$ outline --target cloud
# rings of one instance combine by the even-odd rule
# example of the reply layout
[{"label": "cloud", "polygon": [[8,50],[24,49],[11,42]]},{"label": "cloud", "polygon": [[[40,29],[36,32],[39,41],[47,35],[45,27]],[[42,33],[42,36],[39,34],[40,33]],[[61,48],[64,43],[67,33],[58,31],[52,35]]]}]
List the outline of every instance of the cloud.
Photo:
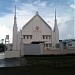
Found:
[{"label": "cloud", "polygon": [[49,5],[51,7],[55,5],[55,3],[53,3]]},{"label": "cloud", "polygon": [[74,31],[74,19],[73,18],[66,21],[65,22],[60,24],[59,28],[60,34],[60,39],[73,39],[75,34]]},{"label": "cloud", "polygon": [[9,35],[10,41],[11,43],[12,41],[12,34],[13,22],[14,22],[13,19],[13,14],[8,14],[8,15],[1,17],[0,18],[0,39],[5,39],[5,36],[8,35]]},{"label": "cloud", "polygon": [[[50,9],[52,8],[53,10],[53,8],[52,6],[51,8],[49,7],[54,5],[54,3],[52,4],[50,4],[50,6],[48,6],[46,1],[44,1],[40,2],[40,0],[32,3],[22,3],[21,5],[17,6],[17,22],[18,30],[20,30],[30,19],[34,16],[36,11],[39,10],[39,12],[41,16],[42,18],[43,16],[43,18],[53,29],[54,25],[54,14],[52,10]],[[12,32],[14,20],[14,7],[12,10],[13,13],[8,14],[2,17],[0,17],[0,39],[4,39],[5,37],[5,35],[10,35],[10,42],[12,42]],[[68,19],[68,15],[63,15],[65,16],[60,15],[59,17],[57,14],[57,19],[58,25],[60,29],[59,28],[60,32],[60,37],[61,39],[69,37],[70,37],[71,39],[72,35],[69,35],[72,33],[69,34],[66,30],[65,32],[66,28],[65,26],[67,25],[68,28],[68,24],[69,25],[72,23],[70,21],[70,24],[69,23],[70,19],[69,17]],[[64,38],[62,35],[62,34],[65,36]],[[19,0],[16,1],[18,2]]]},{"label": "cloud", "polygon": [[75,9],[75,4],[71,4],[70,7]]}]

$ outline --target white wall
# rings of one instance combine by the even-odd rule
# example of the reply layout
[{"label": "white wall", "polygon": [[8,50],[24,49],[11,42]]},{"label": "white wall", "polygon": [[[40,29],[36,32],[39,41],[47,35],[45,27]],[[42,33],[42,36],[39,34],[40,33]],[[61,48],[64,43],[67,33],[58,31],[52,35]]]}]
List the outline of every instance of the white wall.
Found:
[{"label": "white wall", "polygon": [[17,50],[17,43],[18,45],[17,41],[18,43],[18,39],[17,35],[18,37],[17,32],[17,25],[14,25],[13,28],[13,50]]},{"label": "white wall", "polygon": [[8,51],[13,50],[13,45],[9,43],[10,44],[5,44],[5,46],[6,46]]},{"label": "white wall", "polygon": [[[23,39],[23,45],[24,44],[31,43],[29,42],[36,41],[47,41],[49,43],[53,42],[52,41],[52,39],[43,39],[42,35],[51,35],[52,37],[52,29],[40,18],[37,14],[33,19],[30,20],[32,21],[30,21],[26,24],[27,25],[22,28],[22,39],[23,37],[23,35],[33,35],[32,38],[34,39]],[[39,26],[39,30],[37,32],[36,27],[37,26]]]},{"label": "white wall", "polygon": [[[67,49],[75,49],[75,41],[70,41],[72,42],[67,43]],[[72,46],[68,46],[68,44],[72,44]]]},{"label": "white wall", "polygon": [[39,55],[43,54],[43,47],[44,49],[43,44],[26,44],[22,47],[24,47],[23,54],[24,55]]},{"label": "white wall", "polygon": [[20,51],[15,51],[17,50],[13,51],[5,51],[5,58],[13,58],[20,57]]}]

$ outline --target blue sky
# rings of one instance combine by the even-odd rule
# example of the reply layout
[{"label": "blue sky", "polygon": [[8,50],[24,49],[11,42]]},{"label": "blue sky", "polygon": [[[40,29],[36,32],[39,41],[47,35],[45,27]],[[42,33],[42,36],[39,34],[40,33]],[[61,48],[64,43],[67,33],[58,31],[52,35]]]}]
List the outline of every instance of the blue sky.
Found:
[{"label": "blue sky", "polygon": [[12,40],[12,31],[13,25],[14,21],[13,23],[14,13],[14,6],[16,2],[17,10],[17,21],[18,29],[20,30],[26,23],[27,22],[35,15],[36,11],[39,11],[39,14],[53,29],[54,25],[54,15],[55,9],[56,7],[57,14],[57,18],[60,35],[60,39],[73,39],[74,37],[75,32],[74,29],[75,28],[74,23],[74,16],[75,18],[74,14],[75,8],[74,0],[0,0],[0,39],[4,39],[5,37],[5,35],[10,35],[10,43]]}]

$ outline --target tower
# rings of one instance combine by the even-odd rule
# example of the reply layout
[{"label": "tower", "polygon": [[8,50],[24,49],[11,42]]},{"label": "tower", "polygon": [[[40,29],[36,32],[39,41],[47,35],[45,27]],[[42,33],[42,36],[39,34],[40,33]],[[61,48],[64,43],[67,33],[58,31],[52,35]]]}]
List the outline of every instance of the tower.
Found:
[{"label": "tower", "polygon": [[17,41],[18,43],[17,38],[17,23],[16,18],[17,20],[16,15],[16,4],[15,6],[15,11],[14,20],[13,33],[13,50],[17,50]]},{"label": "tower", "polygon": [[59,30],[57,24],[56,12],[56,8],[55,11],[55,18],[54,29],[55,36],[56,44],[60,43],[59,42]]},{"label": "tower", "polygon": [[52,49],[57,49],[56,45],[57,46],[58,43],[59,45],[59,30],[57,24],[56,11],[55,9],[55,13],[54,24],[54,28],[52,32]]},{"label": "tower", "polygon": [[56,44],[60,43],[59,42],[59,30],[57,24],[56,12],[56,8],[55,10],[55,17],[54,24],[54,28],[55,40]]}]

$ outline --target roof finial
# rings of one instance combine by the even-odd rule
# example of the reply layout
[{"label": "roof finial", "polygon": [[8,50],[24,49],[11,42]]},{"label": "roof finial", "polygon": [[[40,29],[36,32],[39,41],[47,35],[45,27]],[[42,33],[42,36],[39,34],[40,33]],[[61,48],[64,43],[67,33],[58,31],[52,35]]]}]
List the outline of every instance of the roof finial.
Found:
[{"label": "roof finial", "polygon": [[37,14],[39,14],[37,10],[36,13]]},{"label": "roof finial", "polygon": [[16,15],[16,2],[14,8],[15,8],[14,11],[14,25],[18,24],[17,23],[16,18],[17,20]]},{"label": "roof finial", "polygon": [[55,21],[54,26],[54,33],[57,27],[57,23],[56,14],[56,8],[55,10],[55,18],[54,23]]},{"label": "roof finial", "polygon": [[14,16],[16,19],[16,3],[15,6],[15,16]]},{"label": "roof finial", "polygon": [[56,7],[55,9],[55,21],[56,19]]}]

